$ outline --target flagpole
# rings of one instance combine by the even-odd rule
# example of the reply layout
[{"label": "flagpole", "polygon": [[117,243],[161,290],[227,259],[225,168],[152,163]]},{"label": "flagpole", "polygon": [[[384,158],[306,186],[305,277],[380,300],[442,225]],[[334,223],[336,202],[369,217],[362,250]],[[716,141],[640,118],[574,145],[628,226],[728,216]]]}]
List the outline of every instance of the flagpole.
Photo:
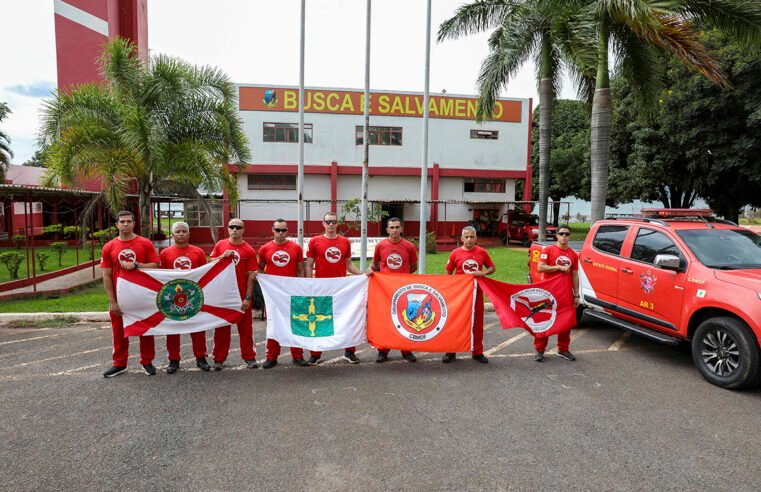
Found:
[{"label": "flagpole", "polygon": [[362,170],[362,192],[361,215],[361,234],[360,257],[360,271],[365,271],[367,260],[367,227],[368,185],[369,163],[369,137],[370,77],[371,17],[371,0],[367,0],[366,13],[366,37],[365,70],[364,105],[364,129],[363,133],[364,155]]},{"label": "flagpole", "polygon": [[297,237],[298,243],[303,249],[304,239],[304,224],[303,203],[304,181],[304,76],[305,54],[305,0],[301,0],[300,37],[300,61],[299,84],[299,107],[298,152],[297,191]]},{"label": "flagpole", "polygon": [[423,140],[421,169],[420,192],[420,209],[419,220],[420,224],[419,241],[419,251],[418,272],[422,274],[426,274],[426,215],[427,193],[428,145],[429,115],[429,90],[430,68],[430,49],[431,27],[431,0],[427,0],[426,37],[425,62],[425,71],[423,113]]}]

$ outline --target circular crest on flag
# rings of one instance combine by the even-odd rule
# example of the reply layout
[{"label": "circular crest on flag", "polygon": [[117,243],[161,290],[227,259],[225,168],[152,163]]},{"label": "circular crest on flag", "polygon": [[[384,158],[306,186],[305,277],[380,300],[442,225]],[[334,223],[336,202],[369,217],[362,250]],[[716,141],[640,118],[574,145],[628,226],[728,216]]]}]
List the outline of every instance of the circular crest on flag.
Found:
[{"label": "circular crest on flag", "polygon": [[403,260],[401,256],[397,253],[393,253],[386,258],[386,264],[389,269],[395,270],[400,268],[403,264]]},{"label": "circular crest on flag", "polygon": [[184,279],[176,279],[166,283],[159,291],[157,295],[156,301],[158,309],[166,318],[178,321],[184,321],[198,314],[203,306],[204,302],[204,296],[202,288],[196,283],[190,280]]},{"label": "circular crest on flag", "polygon": [[547,290],[538,288],[529,288],[520,291],[512,295],[510,299],[510,307],[528,326],[535,333],[543,333],[547,331],[551,328],[555,321],[557,313],[557,302],[553,295]]},{"label": "circular crest on flag", "polygon": [[286,251],[280,250],[271,255],[273,256],[271,258],[273,264],[279,267],[284,267],[288,265],[290,261],[290,254]]},{"label": "circular crest on flag", "polygon": [[448,314],[446,302],[441,294],[435,289],[425,284],[408,284],[396,290],[392,297],[391,306],[391,315],[393,323],[399,334],[411,341],[420,342],[431,340],[441,333],[447,321]]},{"label": "circular crest on flag", "polygon": [[172,267],[176,270],[188,270],[192,269],[192,261],[188,257],[184,256],[179,256],[181,257],[176,258]]},{"label": "circular crest on flag", "polygon": [[338,263],[341,259],[342,255],[340,249],[334,246],[330,246],[325,252],[325,257],[328,262],[333,263]]},{"label": "circular crest on flag", "polygon": [[133,250],[129,248],[125,248],[119,252],[118,259],[120,263],[122,262],[131,263],[136,261],[136,254]]}]

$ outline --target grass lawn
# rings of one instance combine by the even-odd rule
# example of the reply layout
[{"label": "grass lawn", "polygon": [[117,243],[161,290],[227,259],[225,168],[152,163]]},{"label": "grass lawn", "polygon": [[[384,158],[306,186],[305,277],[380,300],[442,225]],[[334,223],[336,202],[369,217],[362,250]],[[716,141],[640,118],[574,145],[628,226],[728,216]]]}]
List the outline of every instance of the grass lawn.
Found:
[{"label": "grass lawn", "polygon": [[[76,265],[76,251],[74,247],[67,247],[62,257],[62,266],[58,265],[58,253],[48,248],[35,248],[35,253],[39,251],[45,251],[49,253],[49,257],[44,271],[41,271],[39,262],[35,256],[35,266],[37,274],[47,273],[68,267]],[[89,261],[91,249],[89,244],[79,250],[79,264]],[[12,280],[8,270],[4,265],[0,264],[0,282],[4,282]],[[18,274],[18,279],[23,279],[27,277],[27,265],[26,260],[22,260]],[[101,245],[95,244],[95,256],[100,257]],[[16,248],[0,248],[0,254],[9,251],[16,251]],[[19,252],[25,256],[26,250],[22,248]],[[31,248],[29,262],[31,270]]]},{"label": "grass lawn", "polygon": [[[14,301],[3,301],[0,305],[0,312],[4,313],[15,312],[53,312],[57,313],[105,311],[108,306],[107,298],[100,283],[96,285],[64,295],[56,299],[51,299],[44,297]],[[528,260],[526,249],[496,247],[487,249],[497,269],[492,278],[511,283],[526,283],[527,264]],[[449,253],[444,252],[433,255],[426,255],[426,273],[444,273]]]}]

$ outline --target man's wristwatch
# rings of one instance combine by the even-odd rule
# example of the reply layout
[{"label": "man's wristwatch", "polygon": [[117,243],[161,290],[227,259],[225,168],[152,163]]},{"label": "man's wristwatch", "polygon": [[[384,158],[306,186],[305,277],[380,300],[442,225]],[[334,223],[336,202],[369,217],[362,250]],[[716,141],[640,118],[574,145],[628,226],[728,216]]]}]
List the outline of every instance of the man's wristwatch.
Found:
[{"label": "man's wristwatch", "polygon": [[139,266],[139,264],[136,260],[134,263],[134,267],[136,270]]},{"label": "man's wristwatch", "polygon": [[246,295],[244,298],[244,300],[252,301],[253,300],[253,296],[251,295]]}]

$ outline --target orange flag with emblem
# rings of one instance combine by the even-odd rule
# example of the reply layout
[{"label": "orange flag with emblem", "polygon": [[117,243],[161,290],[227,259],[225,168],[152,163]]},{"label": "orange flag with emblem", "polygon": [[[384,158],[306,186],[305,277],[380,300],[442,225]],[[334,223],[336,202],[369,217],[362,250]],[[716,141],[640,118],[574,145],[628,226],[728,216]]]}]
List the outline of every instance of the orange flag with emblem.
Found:
[{"label": "orange flag with emblem", "polygon": [[473,308],[476,288],[474,277],[470,275],[425,275],[376,273],[370,276],[368,295],[368,321],[367,328],[368,342],[376,348],[423,352],[471,352],[472,340]]}]

